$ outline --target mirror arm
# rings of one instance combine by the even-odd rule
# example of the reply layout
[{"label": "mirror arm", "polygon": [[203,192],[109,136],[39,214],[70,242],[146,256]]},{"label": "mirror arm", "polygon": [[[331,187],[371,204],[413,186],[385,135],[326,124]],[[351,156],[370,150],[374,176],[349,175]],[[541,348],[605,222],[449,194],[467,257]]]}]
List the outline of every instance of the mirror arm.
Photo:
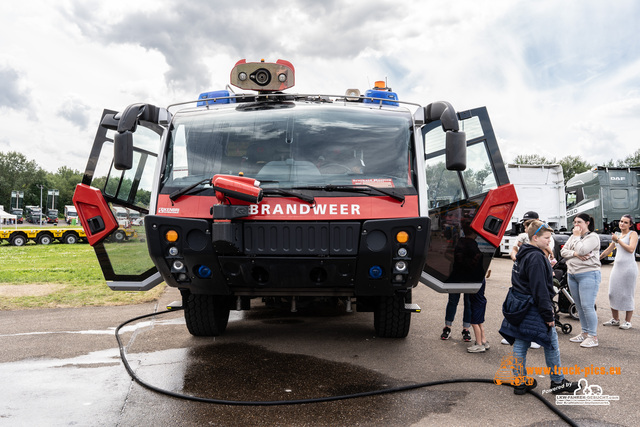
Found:
[{"label": "mirror arm", "polygon": [[452,105],[445,101],[440,101],[429,104],[424,108],[424,119],[426,124],[439,120],[441,121],[442,128],[446,135],[445,140],[445,161],[447,170],[462,171],[466,170],[466,133],[460,131],[457,114]]},{"label": "mirror arm", "polygon": [[116,114],[107,121],[103,120],[103,125],[109,128],[113,128],[117,120],[116,133],[114,137],[114,166],[116,170],[128,170],[132,168],[133,164],[133,134],[137,129],[138,122],[141,120],[157,124],[159,123],[161,109],[153,105],[140,103],[130,105],[121,113]]},{"label": "mirror arm", "polygon": [[452,131],[456,132],[459,131],[459,126],[456,112],[450,103],[443,101],[439,101],[430,104],[425,107],[424,106],[425,122],[427,124],[440,119],[444,131]]}]

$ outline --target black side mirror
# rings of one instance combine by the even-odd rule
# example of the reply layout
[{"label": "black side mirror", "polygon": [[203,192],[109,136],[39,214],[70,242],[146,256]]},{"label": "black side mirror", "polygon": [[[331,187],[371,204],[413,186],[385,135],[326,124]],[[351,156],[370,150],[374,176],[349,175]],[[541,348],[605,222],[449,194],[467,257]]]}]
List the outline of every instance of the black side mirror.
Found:
[{"label": "black side mirror", "polygon": [[465,132],[461,132],[447,131],[445,139],[445,161],[447,170],[462,171],[466,169],[467,158],[466,141],[466,136]]},{"label": "black side mirror", "polygon": [[114,139],[114,166],[116,170],[130,170],[133,165],[133,133],[130,131],[123,131],[125,132],[115,134]]}]

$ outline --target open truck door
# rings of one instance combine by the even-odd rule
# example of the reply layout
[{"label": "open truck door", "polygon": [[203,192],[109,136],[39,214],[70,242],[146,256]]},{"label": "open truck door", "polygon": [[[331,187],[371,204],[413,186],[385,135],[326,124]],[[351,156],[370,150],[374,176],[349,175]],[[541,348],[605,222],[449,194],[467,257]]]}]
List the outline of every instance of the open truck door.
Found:
[{"label": "open truck door", "polygon": [[507,228],[517,202],[516,192],[509,180],[486,108],[483,107],[458,113],[461,131],[466,132],[467,160],[465,170],[447,170],[445,134],[439,121],[429,123],[422,128],[425,151],[425,164],[428,187],[429,214],[431,221],[431,237],[428,249],[428,256],[421,275],[421,282],[439,292],[455,293],[459,292],[474,293],[481,287],[491,260]]},{"label": "open truck door", "polygon": [[73,200],[80,221],[86,233],[88,242],[93,246],[108,286],[114,290],[149,290],[163,281],[148,253],[145,226],[132,224],[132,216],[137,219],[136,223],[140,224],[144,215],[148,214],[153,192],[157,190],[154,178],[157,167],[157,152],[163,128],[160,124],[164,115],[155,106],[139,105],[139,110],[120,113],[104,109],[82,182],[77,185]]}]

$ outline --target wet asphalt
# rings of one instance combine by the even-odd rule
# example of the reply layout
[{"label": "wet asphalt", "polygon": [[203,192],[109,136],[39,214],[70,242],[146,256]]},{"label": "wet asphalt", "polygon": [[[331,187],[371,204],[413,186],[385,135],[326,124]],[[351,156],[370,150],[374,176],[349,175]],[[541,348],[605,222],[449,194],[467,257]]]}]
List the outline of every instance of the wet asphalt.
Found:
[{"label": "wet asphalt", "polygon": [[[487,316],[485,326],[492,349],[480,354],[467,353],[468,344],[461,341],[461,316],[455,320],[451,340],[439,340],[447,297],[420,285],[414,292],[413,300],[422,307],[422,313],[412,315],[412,328],[407,339],[382,339],[374,337],[372,313],[347,313],[341,305],[312,310],[300,308],[297,313],[271,309],[257,303],[249,312],[233,312],[225,335],[215,338],[190,337],[180,311],[163,314],[125,326],[121,333],[131,367],[143,382],[175,393],[222,401],[217,403],[194,402],[160,394],[133,382],[122,364],[114,335],[115,327],[134,317],[163,310],[167,304],[180,298],[177,290],[169,289],[158,302],[133,306],[9,311],[0,312],[0,377],[4,382],[0,396],[0,425],[105,426],[162,425],[342,426],[519,425],[555,426],[567,424],[532,395],[514,396],[512,387],[473,382],[436,385],[396,393],[328,402],[276,405],[271,402],[313,399],[448,380],[477,378],[491,381],[511,348],[501,344],[497,331],[502,318],[500,308],[509,285],[510,259],[494,259],[487,283]],[[543,393],[542,398],[581,425],[640,425],[638,347],[640,343],[638,329],[624,330],[599,326],[600,347],[591,349],[580,348],[559,331],[562,358],[564,366],[595,367],[620,367],[621,375],[590,375],[586,380],[601,387],[605,395],[619,397],[608,405],[558,405],[553,394]],[[608,277],[611,265],[603,266],[603,281],[598,298],[598,314],[600,323],[610,318],[607,294]],[[543,350],[530,350],[527,366],[544,366]],[[538,393],[548,390],[549,378],[538,376]],[[579,322],[562,314],[561,319],[579,333]]]}]

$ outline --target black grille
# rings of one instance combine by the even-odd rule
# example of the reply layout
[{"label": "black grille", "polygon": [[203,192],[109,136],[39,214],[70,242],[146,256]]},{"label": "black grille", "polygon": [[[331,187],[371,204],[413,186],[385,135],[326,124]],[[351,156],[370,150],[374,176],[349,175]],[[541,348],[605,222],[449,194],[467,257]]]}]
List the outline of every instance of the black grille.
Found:
[{"label": "black grille", "polygon": [[360,224],[356,222],[342,222],[338,223],[326,222],[300,223],[270,222],[244,223],[244,253],[250,255],[286,255],[301,256],[316,255],[349,256],[357,255],[360,230]]}]

